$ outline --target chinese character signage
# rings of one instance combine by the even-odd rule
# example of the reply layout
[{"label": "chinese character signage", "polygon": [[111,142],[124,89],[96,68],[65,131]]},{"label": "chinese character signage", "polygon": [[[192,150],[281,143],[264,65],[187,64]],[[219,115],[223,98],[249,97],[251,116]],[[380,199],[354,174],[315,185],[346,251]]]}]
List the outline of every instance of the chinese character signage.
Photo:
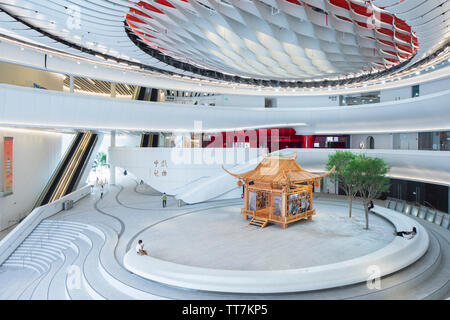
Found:
[{"label": "chinese character signage", "polygon": [[3,189],[4,195],[12,194],[13,190],[13,138],[11,137],[4,137],[4,155],[3,178]]},{"label": "chinese character signage", "polygon": [[152,169],[150,169],[150,175],[156,177],[166,177],[168,173],[167,168],[168,167],[166,159],[161,161],[156,160],[152,163],[154,164],[154,168]]}]

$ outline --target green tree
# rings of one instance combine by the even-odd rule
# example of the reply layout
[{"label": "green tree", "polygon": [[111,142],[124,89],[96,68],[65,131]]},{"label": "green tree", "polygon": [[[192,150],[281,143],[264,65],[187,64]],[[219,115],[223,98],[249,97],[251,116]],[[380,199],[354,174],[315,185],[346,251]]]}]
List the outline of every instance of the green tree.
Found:
[{"label": "green tree", "polygon": [[336,169],[330,176],[333,182],[338,183],[338,185],[342,187],[349,201],[349,216],[351,219],[352,213],[352,201],[356,194],[357,190],[352,182],[350,172],[346,172],[346,168],[349,163],[355,158],[355,154],[349,151],[337,151],[333,154],[329,154],[328,159],[326,166],[326,170],[331,170],[335,165]]},{"label": "green tree", "polygon": [[98,152],[94,161],[93,165],[93,169],[95,169],[95,170],[99,167],[103,167],[107,166],[107,155],[103,152]]},{"label": "green tree", "polygon": [[365,212],[365,218],[366,222],[365,229],[369,229],[369,223],[368,206],[371,201],[379,197],[381,194],[389,189],[389,180],[386,176],[390,169],[384,160],[379,158],[371,158],[363,154],[361,155],[357,155],[353,160],[349,162],[345,169],[344,175],[349,182],[354,185],[362,199]]}]

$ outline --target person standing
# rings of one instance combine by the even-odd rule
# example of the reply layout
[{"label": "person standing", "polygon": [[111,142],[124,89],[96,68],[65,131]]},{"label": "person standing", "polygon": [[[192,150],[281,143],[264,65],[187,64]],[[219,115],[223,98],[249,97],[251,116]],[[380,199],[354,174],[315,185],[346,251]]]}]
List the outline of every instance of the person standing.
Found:
[{"label": "person standing", "polygon": [[102,199],[103,198],[104,188],[103,184],[101,184],[101,189],[100,198]]},{"label": "person standing", "polygon": [[162,200],[162,204],[164,209],[166,206],[167,197],[166,193],[163,193]]}]

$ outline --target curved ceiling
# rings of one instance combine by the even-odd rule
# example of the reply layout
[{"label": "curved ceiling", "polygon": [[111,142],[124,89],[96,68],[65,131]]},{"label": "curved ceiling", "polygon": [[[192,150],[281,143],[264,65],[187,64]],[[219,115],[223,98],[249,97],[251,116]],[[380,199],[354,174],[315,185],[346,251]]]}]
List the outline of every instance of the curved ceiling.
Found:
[{"label": "curved ceiling", "polygon": [[[449,1],[443,0],[258,0],[147,0],[143,1],[107,0],[0,0],[0,32],[12,36],[63,51],[105,61],[102,55],[151,67],[153,71],[199,78],[208,78],[219,72],[228,76],[219,79],[231,82],[236,77],[278,80],[302,80],[355,78],[376,71],[396,70],[426,57],[441,47],[449,38]],[[212,72],[197,72],[201,69]],[[18,27],[17,21],[23,22]]]},{"label": "curved ceiling", "polygon": [[140,41],[170,57],[199,67],[242,76],[284,80],[312,79],[327,76],[350,75],[377,70],[384,70],[410,59],[416,52],[418,41],[411,28],[405,21],[374,5],[370,2],[357,0],[311,0],[215,1],[158,0],[154,1],[139,1],[126,16],[127,24],[138,37]]}]

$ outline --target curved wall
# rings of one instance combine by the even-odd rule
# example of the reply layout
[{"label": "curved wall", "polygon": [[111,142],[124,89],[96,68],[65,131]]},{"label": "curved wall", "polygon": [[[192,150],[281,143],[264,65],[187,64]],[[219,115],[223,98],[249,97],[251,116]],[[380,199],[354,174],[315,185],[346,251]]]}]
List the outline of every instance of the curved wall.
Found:
[{"label": "curved wall", "polygon": [[[236,198],[241,195],[242,189],[236,186],[236,179],[232,177],[221,169],[222,164],[229,170],[236,173],[243,172],[253,169],[258,162],[255,156],[254,161],[235,160],[235,154],[246,149],[218,149],[206,148],[202,149],[160,148],[109,148],[111,164],[128,170],[160,192],[166,192],[187,203],[195,203],[215,199],[219,197]],[[353,153],[363,153],[369,156],[385,159],[391,169],[388,176],[392,178],[450,186],[450,152],[442,151],[384,150],[372,150],[350,149]],[[337,149],[285,149],[282,153],[298,152],[297,160],[304,169],[314,172],[324,172],[329,153],[334,153]],[[210,156],[211,152],[218,152],[228,156],[212,159]],[[164,159],[168,162],[166,167],[161,167],[161,163]],[[162,175],[162,170],[166,170],[166,175]],[[183,152],[188,157],[182,157]],[[199,159],[193,162],[189,159]]]},{"label": "curved wall", "polygon": [[[387,150],[379,149],[375,150],[361,149],[345,149],[358,154],[365,154],[370,157],[376,157],[384,159],[391,168],[388,177],[405,180],[419,181],[434,184],[450,186],[450,152],[444,151],[429,151],[407,150]],[[286,152],[293,151],[297,152],[298,156],[297,160],[301,165],[305,169],[316,172],[324,171],[325,165],[328,159],[328,155],[335,152],[337,149],[285,149]]]},{"label": "curved wall", "polygon": [[[161,76],[125,65],[114,63],[95,57],[81,57],[82,53],[61,44],[57,46],[66,52],[50,51],[46,48],[39,48],[6,39],[0,40],[0,60],[50,71],[107,81],[122,83],[125,77],[128,84],[149,87],[154,87],[172,90],[176,88],[177,90],[232,94],[240,94],[258,96],[296,96],[331,95],[327,88],[321,89],[317,88],[312,92],[308,90],[297,90],[294,94],[290,89],[277,91],[272,88],[262,88],[261,91],[252,86],[241,86],[213,81],[192,81],[187,78],[177,77]],[[434,80],[448,76],[448,66],[445,70],[441,70],[388,83],[390,88],[398,88]],[[366,87],[361,84],[354,87],[333,89],[331,94],[347,94],[382,90],[386,88],[386,84],[380,83],[370,84]]]},{"label": "curved wall", "polygon": [[[213,107],[191,106],[151,102],[131,101],[42,90],[0,84],[0,125],[11,126],[53,128],[98,129],[170,132],[189,132],[202,131],[215,132],[273,127],[277,128],[288,127],[296,127],[297,134],[335,134],[398,132],[445,131],[450,130],[450,112],[448,112],[448,102],[450,98],[450,90],[411,99],[375,104],[352,106],[313,108],[275,108],[271,109],[236,107]],[[202,121],[202,128],[198,128],[198,121]]]},{"label": "curved wall", "polygon": [[65,76],[61,74],[48,72],[39,70],[34,68],[30,68],[12,64],[0,62],[0,83],[5,83],[15,85],[30,87],[34,87],[34,84],[49,90],[63,91],[63,83]]}]

